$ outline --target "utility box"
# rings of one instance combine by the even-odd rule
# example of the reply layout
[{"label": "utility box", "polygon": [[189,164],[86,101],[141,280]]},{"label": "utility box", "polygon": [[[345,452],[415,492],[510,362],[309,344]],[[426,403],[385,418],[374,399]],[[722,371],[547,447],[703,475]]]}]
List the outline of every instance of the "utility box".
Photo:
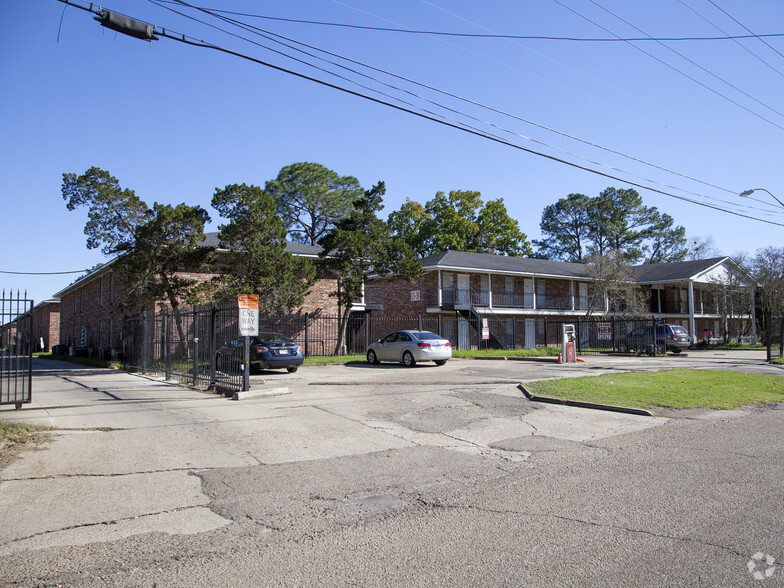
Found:
[{"label": "utility box", "polygon": [[576,363],[576,330],[574,324],[562,324],[562,351],[559,357],[559,363]]}]

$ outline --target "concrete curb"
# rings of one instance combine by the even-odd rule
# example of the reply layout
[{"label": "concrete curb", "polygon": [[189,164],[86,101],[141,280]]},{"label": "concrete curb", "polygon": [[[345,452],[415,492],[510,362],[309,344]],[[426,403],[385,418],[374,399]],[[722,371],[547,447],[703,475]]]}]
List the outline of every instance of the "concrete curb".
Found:
[{"label": "concrete curb", "polygon": [[233,396],[233,400],[245,400],[260,397],[278,396],[283,395],[291,394],[289,387],[282,387],[280,388],[272,388],[235,392]]},{"label": "concrete curb", "polygon": [[528,357],[522,356],[476,356],[473,360],[492,361],[496,360],[509,361],[539,362],[552,363],[557,363],[557,356],[532,356]]},{"label": "concrete curb", "polygon": [[655,416],[648,410],[602,404],[548,397],[533,395],[521,382],[518,386],[529,401],[539,402],[553,404],[559,404],[568,406],[615,412],[643,416]]}]

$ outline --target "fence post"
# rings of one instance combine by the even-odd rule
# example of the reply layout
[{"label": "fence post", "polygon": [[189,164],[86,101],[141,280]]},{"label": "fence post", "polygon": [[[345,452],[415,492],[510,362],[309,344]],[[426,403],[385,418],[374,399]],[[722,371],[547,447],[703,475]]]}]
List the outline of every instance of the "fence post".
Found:
[{"label": "fence post", "polygon": [[171,376],[171,362],[170,347],[171,337],[170,328],[173,317],[168,317],[168,311],[162,309],[161,313],[162,319],[162,352],[165,368],[165,380],[170,380]]},{"label": "fence post", "polygon": [[422,318],[421,314],[419,315],[418,316],[418,330],[421,331],[422,329]]},{"label": "fence post", "polygon": [[217,334],[216,319],[217,310],[215,302],[211,302],[210,337],[210,386],[214,388],[216,381],[216,355],[217,351],[216,334]]},{"label": "fence post", "polygon": [[305,357],[309,356],[309,321],[310,313],[306,311],[305,315],[304,340],[305,346],[304,353]]},{"label": "fence post", "polygon": [[367,349],[370,344],[370,340],[371,326],[372,315],[370,312],[366,312],[365,317],[365,349]]},{"label": "fence post", "polygon": [[193,385],[196,386],[199,370],[199,313],[198,308],[195,304],[192,308],[193,316],[193,338],[194,342],[193,363]]},{"label": "fence post", "polygon": [[142,329],[142,370],[143,374],[146,370],[147,364],[148,345],[147,320],[147,311],[143,311],[141,317]]},{"label": "fence post", "polygon": [[614,314],[611,318],[611,331],[612,347],[612,351],[615,352],[616,350],[616,332],[615,317]]},{"label": "fence post", "polygon": [[779,332],[780,336],[779,347],[779,357],[784,356],[784,314],[780,318]]}]

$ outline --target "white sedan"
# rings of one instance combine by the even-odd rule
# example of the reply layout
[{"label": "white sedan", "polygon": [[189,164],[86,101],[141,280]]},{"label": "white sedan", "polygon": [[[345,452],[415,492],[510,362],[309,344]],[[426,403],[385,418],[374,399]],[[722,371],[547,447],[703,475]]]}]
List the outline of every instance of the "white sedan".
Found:
[{"label": "white sedan", "polygon": [[382,361],[391,361],[401,363],[408,367],[412,367],[419,361],[434,361],[437,366],[444,365],[452,356],[452,347],[449,341],[434,333],[427,331],[411,330],[407,331],[395,331],[369,346],[366,353],[368,363],[376,364]]}]

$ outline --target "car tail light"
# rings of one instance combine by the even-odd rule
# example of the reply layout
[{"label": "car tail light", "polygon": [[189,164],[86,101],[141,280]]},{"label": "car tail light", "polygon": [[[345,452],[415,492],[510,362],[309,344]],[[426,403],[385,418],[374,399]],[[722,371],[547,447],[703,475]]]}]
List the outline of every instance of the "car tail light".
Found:
[{"label": "car tail light", "polygon": [[259,353],[268,352],[269,350],[267,347],[259,345],[255,346],[254,347],[255,351]]},{"label": "car tail light", "polygon": [[446,340],[445,347],[447,347],[451,348],[451,344],[448,340],[447,342]]},{"label": "car tail light", "polygon": [[297,354],[302,353],[304,352],[303,347],[300,345],[298,345],[296,351]]},{"label": "car tail light", "polygon": [[432,346],[428,343],[424,342],[420,342],[416,345],[421,348],[424,349],[428,349]]}]

